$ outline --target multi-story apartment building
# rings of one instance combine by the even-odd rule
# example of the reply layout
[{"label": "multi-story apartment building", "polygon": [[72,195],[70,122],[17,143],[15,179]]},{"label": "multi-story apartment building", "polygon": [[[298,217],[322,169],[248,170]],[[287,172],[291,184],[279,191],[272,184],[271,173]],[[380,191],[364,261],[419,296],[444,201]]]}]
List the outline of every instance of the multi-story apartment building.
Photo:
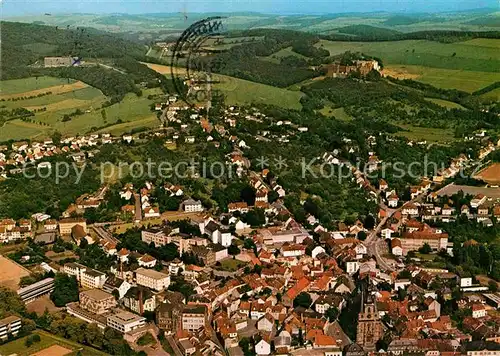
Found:
[{"label": "multi-story apartment building", "polygon": [[206,327],[207,317],[207,309],[205,305],[187,305],[183,308],[181,321],[182,325],[182,329],[187,331],[194,332]]},{"label": "multi-story apartment building", "polygon": [[108,326],[122,333],[126,333],[142,327],[146,324],[146,319],[140,316],[129,312],[124,311],[117,314],[113,315],[107,317],[107,326]]},{"label": "multi-story apartment building", "polygon": [[169,235],[163,230],[165,229],[148,229],[141,232],[141,236],[142,240],[143,241],[149,244],[152,242],[158,247],[158,246],[162,246],[170,243],[171,239]]},{"label": "multi-story apartment building", "polygon": [[81,273],[81,278],[80,283],[82,287],[93,289],[91,288],[102,288],[106,280],[106,274],[92,269],[89,269]]},{"label": "multi-story apartment building", "polygon": [[404,256],[410,251],[415,251],[426,244],[428,244],[433,250],[438,251],[442,249],[446,249],[448,242],[448,234],[444,233],[440,233],[427,231],[416,231],[409,233],[404,233],[402,237],[399,239],[401,242],[401,246]]},{"label": "multi-story apartment building", "polygon": [[117,304],[114,296],[111,294],[99,289],[93,289],[81,292],[79,295],[80,303],[81,308],[96,314],[102,314],[107,312]]},{"label": "multi-story apartment building", "polygon": [[76,263],[66,263],[63,268],[63,272],[69,275],[75,276],[81,286],[87,288],[91,289],[96,288],[102,288],[106,280],[106,274],[89,268],[83,265]]},{"label": "multi-story apartment building", "polygon": [[22,322],[20,317],[14,316],[10,316],[0,320],[0,338],[1,340],[5,340],[7,339],[9,334],[16,336],[18,333],[21,327]]},{"label": "multi-story apartment building", "polygon": [[142,268],[140,268],[135,271],[136,273],[136,284],[147,287],[157,291],[161,291],[168,288],[170,284],[170,276],[167,274],[153,270]]}]

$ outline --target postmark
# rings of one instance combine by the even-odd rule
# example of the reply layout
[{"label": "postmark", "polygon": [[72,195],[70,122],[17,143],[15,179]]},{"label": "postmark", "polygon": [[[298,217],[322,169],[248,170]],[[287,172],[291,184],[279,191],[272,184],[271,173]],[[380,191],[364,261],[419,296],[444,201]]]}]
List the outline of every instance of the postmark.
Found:
[{"label": "postmark", "polygon": [[[174,88],[181,99],[191,106],[204,106],[209,110],[211,106],[211,99],[215,90],[214,85],[218,82],[214,77],[214,69],[217,64],[214,60],[215,57],[210,49],[217,40],[222,37],[226,30],[225,21],[225,17],[218,16],[214,16],[196,22],[190,26],[181,34],[174,47],[171,56],[170,70]],[[181,74],[176,69],[180,67],[186,68],[185,73]]]}]

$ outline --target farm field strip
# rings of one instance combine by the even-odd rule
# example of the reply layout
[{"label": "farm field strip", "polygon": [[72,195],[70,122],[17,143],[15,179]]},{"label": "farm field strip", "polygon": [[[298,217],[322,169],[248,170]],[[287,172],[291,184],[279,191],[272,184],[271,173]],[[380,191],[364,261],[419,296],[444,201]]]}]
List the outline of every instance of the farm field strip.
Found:
[{"label": "farm field strip", "polygon": [[24,97],[35,96],[46,93],[51,92],[53,95],[70,92],[88,87],[88,85],[80,81],[68,84],[64,84],[28,91],[14,94],[0,95],[0,99],[11,99]]}]

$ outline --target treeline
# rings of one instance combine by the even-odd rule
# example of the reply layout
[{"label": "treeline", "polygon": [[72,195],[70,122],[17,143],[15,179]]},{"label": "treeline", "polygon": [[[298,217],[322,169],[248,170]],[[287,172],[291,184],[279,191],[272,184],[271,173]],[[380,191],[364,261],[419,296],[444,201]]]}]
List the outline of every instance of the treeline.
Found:
[{"label": "treeline", "polygon": [[272,55],[282,49],[290,47],[296,52],[312,58],[328,56],[328,51],[313,47],[319,38],[314,35],[296,31],[278,30],[258,29],[256,30],[243,31],[243,36],[256,36],[263,37],[262,41],[249,43],[242,45],[234,46],[224,53],[216,54],[213,58],[203,59],[198,63],[200,67],[207,64],[206,61],[211,61],[211,68],[215,72],[270,85],[280,87],[286,87],[313,77],[320,75],[320,72],[309,69],[307,62],[295,62],[290,66],[286,61],[279,64],[259,58]]},{"label": "treeline", "polygon": [[337,29],[338,33],[335,33],[323,36],[322,38],[335,41],[388,41],[411,40],[428,40],[448,43],[468,40],[478,38],[500,38],[500,31],[464,31],[442,30],[436,30],[409,32],[405,33],[373,26],[365,25],[352,25]]},{"label": "treeline", "polygon": [[113,102],[120,101],[126,93],[132,92],[138,95],[142,94],[139,88],[134,83],[132,79],[127,75],[114,70],[105,68],[100,66],[91,66],[87,67],[72,67],[50,68],[42,70],[48,75],[65,78],[70,78],[84,82],[102,91],[107,96],[111,97]]},{"label": "treeline", "polygon": [[498,88],[500,88],[500,81],[498,81],[476,91],[472,93],[473,95],[478,96],[494,90]]},{"label": "treeline", "polygon": [[9,22],[1,21],[0,25],[2,29],[2,35],[1,50],[2,54],[1,69],[1,76],[2,80],[21,78],[31,76],[35,68],[28,67],[35,64],[41,64],[44,56],[77,56],[84,60],[94,60],[98,58],[120,58],[126,56],[139,58],[144,55],[145,49],[142,45],[128,41],[118,36],[99,32],[92,29],[63,27],[55,27],[24,23]]},{"label": "treeline", "polygon": [[[301,90],[307,95],[301,99],[303,110],[308,111],[318,110],[328,105],[334,107],[343,107],[348,114],[356,119],[374,122],[388,121],[415,126],[454,129],[456,137],[462,137],[468,132],[483,128],[492,129],[500,127],[500,119],[494,114],[480,111],[475,103],[476,98],[467,93],[455,90],[438,89],[428,85],[412,81],[403,81],[393,80],[397,85],[392,85],[383,79],[368,81],[349,79],[328,78],[303,87]],[[459,103],[472,110],[448,109],[427,100],[429,97],[442,99]]]}]

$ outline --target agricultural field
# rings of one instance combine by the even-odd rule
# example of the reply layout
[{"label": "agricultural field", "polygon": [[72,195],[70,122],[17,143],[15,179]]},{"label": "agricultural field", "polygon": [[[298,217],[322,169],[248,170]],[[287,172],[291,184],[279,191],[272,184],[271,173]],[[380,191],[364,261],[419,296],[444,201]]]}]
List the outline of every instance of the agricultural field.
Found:
[{"label": "agricultural field", "polygon": [[[145,89],[142,97],[138,97],[134,94],[129,94],[120,102],[102,109],[102,104],[109,99],[99,90],[81,82],[48,77],[39,77],[5,81],[1,83],[2,89],[1,99],[5,99],[0,103],[6,109],[24,108],[35,112],[35,116],[29,117],[23,120],[18,119],[5,122],[0,131],[0,141],[27,139],[40,139],[50,136],[53,132],[58,131],[65,135],[83,134],[95,129],[118,135],[135,129],[155,127],[158,123],[155,113],[151,111],[150,107],[153,101],[146,98],[151,94],[160,94],[159,89]],[[64,115],[70,115],[72,119],[63,121]],[[77,110],[81,111],[79,115],[72,115]]]},{"label": "agricultural field", "polygon": [[500,59],[498,55],[498,46],[500,46],[500,40],[494,39],[477,39],[463,42],[446,44],[433,41],[418,40],[375,42],[351,42],[319,41],[318,46],[329,50],[331,55],[337,55],[347,51],[359,52],[381,58],[385,66],[385,74],[393,75],[399,71],[399,77],[413,79],[421,81],[444,88],[454,88],[469,91],[477,90],[494,82],[500,80]]},{"label": "agricultural field", "polygon": [[39,335],[41,337],[41,341],[36,343],[28,347],[25,345],[26,337],[14,340],[0,346],[0,355],[10,355],[15,354],[19,356],[27,356],[31,355],[42,356],[51,356],[76,355],[79,351],[82,356],[95,356],[106,355],[105,353],[50,334],[43,331],[35,331],[34,333]]},{"label": "agricultural field", "polygon": [[457,70],[405,65],[390,65],[385,67],[383,73],[400,79],[412,79],[444,89],[457,89],[471,93],[500,80],[500,73]]},{"label": "agricultural field", "polygon": [[[219,83],[213,85],[214,89],[220,90],[226,97],[226,102],[231,105],[237,105],[255,103],[271,104],[288,108],[297,109],[301,109],[300,98],[304,95],[299,92],[275,87],[228,76],[217,74],[213,74],[213,81],[219,81]],[[171,67],[162,65],[152,64],[147,64],[149,68],[168,76],[171,72]],[[175,71],[181,75],[186,73],[185,68],[176,68]]]}]

